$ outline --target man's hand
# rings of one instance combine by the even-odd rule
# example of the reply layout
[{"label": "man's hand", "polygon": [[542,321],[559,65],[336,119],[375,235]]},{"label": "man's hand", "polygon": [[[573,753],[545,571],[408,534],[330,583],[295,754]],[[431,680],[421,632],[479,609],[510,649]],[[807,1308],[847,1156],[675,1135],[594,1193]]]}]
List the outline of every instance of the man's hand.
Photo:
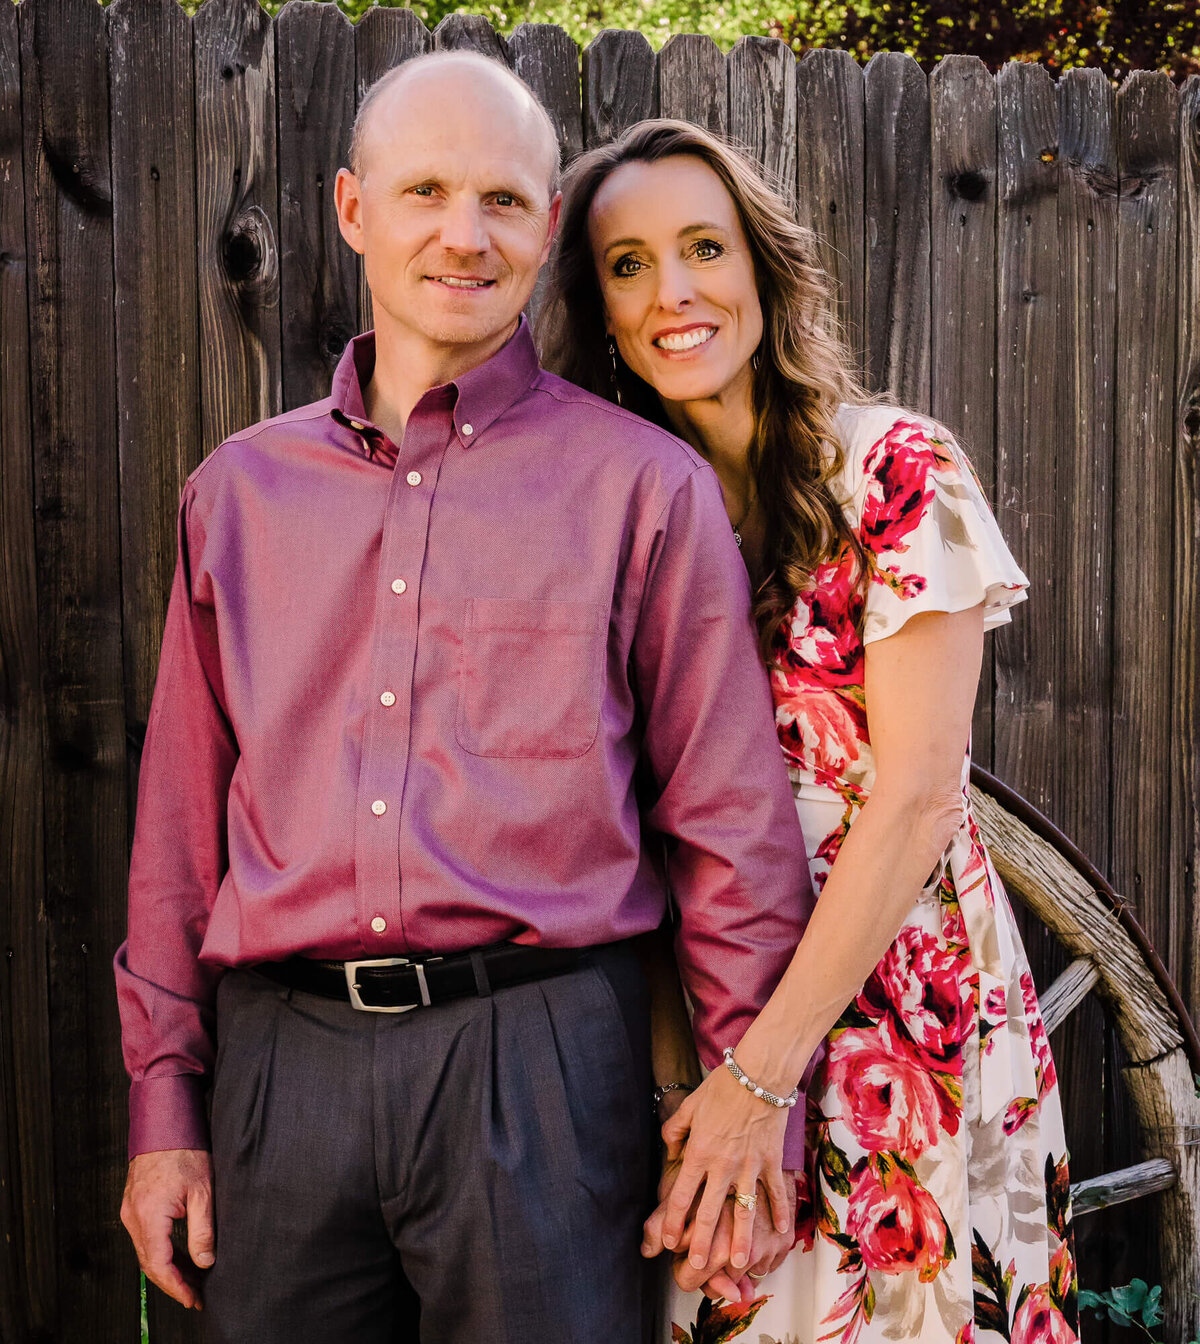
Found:
[{"label": "man's hand", "polygon": [[214,1264],[214,1240],[211,1157],[207,1151],[182,1149],[142,1153],[131,1160],[121,1210],[121,1219],[131,1237],[140,1265],[148,1279],[186,1308],[202,1308],[191,1264],[182,1269],[175,1263],[171,1235],[173,1220],[187,1218],[187,1250],[193,1265],[205,1270]]},{"label": "man's hand", "polygon": [[[681,1290],[690,1293],[702,1288],[709,1297],[730,1300],[753,1298],[759,1290],[756,1282],[781,1264],[793,1247],[793,1232],[781,1234],[776,1229],[760,1186],[760,1201],[755,1211],[749,1269],[741,1273],[730,1269],[727,1263],[733,1234],[733,1209],[729,1202],[723,1210],[713,1241],[708,1264],[702,1268],[692,1267],[686,1253],[686,1244],[689,1240],[688,1231],[684,1235],[685,1250],[675,1256],[673,1267],[674,1278]],[[795,1208],[795,1173],[784,1172],[790,1194],[789,1202],[793,1220]]]}]

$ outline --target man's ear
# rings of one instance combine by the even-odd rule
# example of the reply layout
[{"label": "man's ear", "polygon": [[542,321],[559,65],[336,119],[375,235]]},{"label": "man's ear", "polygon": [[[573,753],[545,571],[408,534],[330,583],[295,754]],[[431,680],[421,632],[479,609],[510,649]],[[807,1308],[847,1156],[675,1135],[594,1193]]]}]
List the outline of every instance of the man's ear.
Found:
[{"label": "man's ear", "polygon": [[549,213],[549,223],[547,236],[541,256],[539,265],[544,264],[548,258],[561,221],[562,193],[557,192],[550,204]]},{"label": "man's ear", "polygon": [[339,167],[335,183],[335,202],[339,231],[346,242],[355,252],[362,254],[365,249],[361,219],[362,209],[362,185],[350,170]]}]

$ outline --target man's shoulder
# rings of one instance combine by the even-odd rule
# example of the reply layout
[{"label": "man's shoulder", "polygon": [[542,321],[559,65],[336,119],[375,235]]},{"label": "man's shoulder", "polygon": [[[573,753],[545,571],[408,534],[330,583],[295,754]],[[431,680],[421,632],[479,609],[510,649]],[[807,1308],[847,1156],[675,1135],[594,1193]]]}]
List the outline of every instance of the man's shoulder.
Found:
[{"label": "man's shoulder", "polygon": [[326,397],[253,423],[227,436],[188,476],[188,483],[195,489],[201,488],[202,477],[204,485],[215,485],[218,479],[230,473],[236,474],[250,461],[262,453],[270,454],[286,444],[294,442],[297,433],[304,433],[307,427],[321,435],[333,403],[332,397]]},{"label": "man's shoulder", "polygon": [[672,473],[684,476],[707,463],[690,445],[667,430],[548,371],[541,370],[530,391],[558,405],[566,432],[581,431],[585,442],[598,449],[627,454],[636,459],[668,469]]}]

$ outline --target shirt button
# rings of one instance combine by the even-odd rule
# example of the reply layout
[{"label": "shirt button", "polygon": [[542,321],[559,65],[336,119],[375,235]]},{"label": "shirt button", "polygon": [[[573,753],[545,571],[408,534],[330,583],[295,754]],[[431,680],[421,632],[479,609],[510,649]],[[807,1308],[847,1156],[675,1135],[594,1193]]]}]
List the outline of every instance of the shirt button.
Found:
[{"label": "shirt button", "polygon": [[383,917],[376,915],[371,922],[371,928],[377,934],[381,934],[386,931],[387,923]]},{"label": "shirt button", "polygon": [[398,595],[402,594],[406,591],[407,585],[404,579],[398,578],[392,581],[391,586],[392,591]]},{"label": "shirt button", "polygon": [[352,419],[350,422],[352,428],[357,431],[361,431],[365,428],[364,424]]},{"label": "shirt button", "polygon": [[462,432],[464,436],[469,436],[474,433],[473,426],[469,423],[464,423],[462,426]]},{"label": "shirt button", "polygon": [[390,707],[394,705],[396,701],[396,697],[394,693],[389,690],[382,693],[380,697],[381,703],[386,707]]},{"label": "shirt button", "polygon": [[383,815],[386,811],[386,803],[382,800],[375,800],[371,805],[372,812],[377,816]]},{"label": "shirt button", "polygon": [[408,473],[406,479],[408,484],[414,487],[420,484],[422,479],[420,472],[413,470]]}]

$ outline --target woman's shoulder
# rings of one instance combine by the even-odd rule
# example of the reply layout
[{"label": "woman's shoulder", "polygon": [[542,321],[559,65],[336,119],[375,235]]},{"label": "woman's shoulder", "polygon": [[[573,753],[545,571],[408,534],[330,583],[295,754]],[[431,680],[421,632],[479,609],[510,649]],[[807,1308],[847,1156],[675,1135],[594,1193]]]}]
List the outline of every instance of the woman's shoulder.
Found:
[{"label": "woman's shoulder", "polygon": [[862,404],[842,403],[836,413],[834,424],[843,458],[841,477],[844,496],[853,498],[867,481],[887,471],[897,453],[904,457],[929,458],[929,467],[946,469],[952,465],[966,467],[961,450],[950,430],[926,414],[895,404],[875,402]]}]

